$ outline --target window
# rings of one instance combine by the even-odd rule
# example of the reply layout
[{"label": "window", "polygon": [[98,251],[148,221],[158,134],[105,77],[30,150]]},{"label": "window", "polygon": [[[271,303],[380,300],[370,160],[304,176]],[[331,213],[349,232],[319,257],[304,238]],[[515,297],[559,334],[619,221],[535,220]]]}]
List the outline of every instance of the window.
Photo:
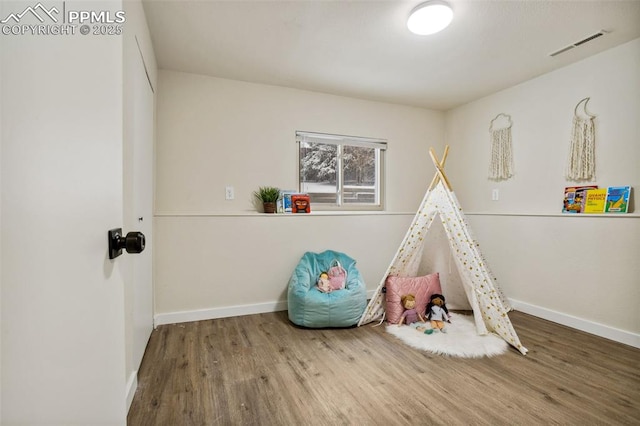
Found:
[{"label": "window", "polygon": [[357,137],[304,132],[296,132],[296,140],[299,145],[299,190],[310,195],[312,208],[354,210],[381,210],[383,206],[383,176],[384,154],[387,145],[385,140]]}]

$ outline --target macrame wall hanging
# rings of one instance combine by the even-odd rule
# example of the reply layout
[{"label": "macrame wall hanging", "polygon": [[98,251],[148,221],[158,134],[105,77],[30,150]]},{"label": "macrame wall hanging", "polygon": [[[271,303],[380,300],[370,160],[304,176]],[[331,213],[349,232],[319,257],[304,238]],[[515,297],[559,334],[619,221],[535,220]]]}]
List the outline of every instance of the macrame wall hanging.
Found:
[{"label": "macrame wall hanging", "polygon": [[[511,131],[512,123],[510,115],[500,113],[491,121],[489,129],[491,141],[491,159],[489,169],[489,179],[498,181],[508,179],[513,176],[513,163],[512,144]],[[507,123],[500,125],[494,122],[502,116]]]},{"label": "macrame wall hanging", "polygon": [[[569,154],[565,176],[568,181],[590,181],[595,179],[595,130],[594,121],[595,115],[590,114],[587,110],[587,104],[590,98],[588,97],[578,102],[574,110],[573,124]],[[578,112],[581,104],[585,116],[580,116]]]}]

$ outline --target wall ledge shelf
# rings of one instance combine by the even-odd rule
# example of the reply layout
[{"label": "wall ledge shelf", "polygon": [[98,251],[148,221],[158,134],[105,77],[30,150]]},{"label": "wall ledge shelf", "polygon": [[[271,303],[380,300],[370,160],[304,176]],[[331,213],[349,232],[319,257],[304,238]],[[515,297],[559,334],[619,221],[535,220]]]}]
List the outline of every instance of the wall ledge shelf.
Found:
[{"label": "wall ledge shelf", "polygon": [[416,212],[400,212],[378,211],[313,211],[310,213],[283,213],[267,214],[254,211],[240,211],[218,212],[168,212],[156,212],[153,217],[267,217],[271,218],[276,217],[282,218],[291,217],[307,217],[330,216],[394,216],[398,215],[403,216],[409,215],[413,216]]},{"label": "wall ledge shelf", "polygon": [[561,213],[528,212],[463,212],[467,216],[513,216],[536,217],[559,217],[584,218],[588,217],[593,218],[614,218],[618,219],[625,218],[629,219],[632,218],[640,218],[640,213],[630,213],[620,214],[616,213],[604,214],[583,214]]},{"label": "wall ledge shelf", "polygon": [[[254,211],[204,212],[164,211],[155,213],[153,217],[267,217],[271,218],[302,217],[333,216],[414,216],[417,212],[387,211],[332,211],[312,211],[311,213],[299,214],[283,213],[267,214]],[[640,218],[640,213],[612,214],[578,214],[556,213],[532,212],[490,212],[462,211],[467,216],[511,216],[534,217],[560,217],[583,218],[587,217],[594,218],[613,218],[618,219],[625,218],[629,219],[636,218]]]}]

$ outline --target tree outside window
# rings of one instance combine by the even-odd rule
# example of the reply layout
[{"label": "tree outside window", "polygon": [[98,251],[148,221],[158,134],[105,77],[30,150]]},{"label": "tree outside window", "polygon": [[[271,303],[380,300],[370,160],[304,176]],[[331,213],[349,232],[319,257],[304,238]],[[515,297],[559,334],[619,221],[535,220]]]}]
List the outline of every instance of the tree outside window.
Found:
[{"label": "tree outside window", "polygon": [[382,168],[383,153],[386,148],[386,141],[364,138],[302,132],[297,132],[297,139],[299,143],[299,167],[300,191],[309,194],[314,208],[372,210],[382,209]]}]

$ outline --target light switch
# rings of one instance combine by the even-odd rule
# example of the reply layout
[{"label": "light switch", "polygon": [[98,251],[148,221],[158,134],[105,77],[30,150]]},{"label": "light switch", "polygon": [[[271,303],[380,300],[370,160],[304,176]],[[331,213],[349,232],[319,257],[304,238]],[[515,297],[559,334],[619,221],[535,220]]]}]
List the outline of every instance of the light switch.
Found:
[{"label": "light switch", "polygon": [[234,190],[233,186],[226,186],[225,189],[225,199],[228,200],[233,200],[234,198]]},{"label": "light switch", "polygon": [[492,201],[498,201],[499,199],[499,189],[493,189],[492,192]]}]

